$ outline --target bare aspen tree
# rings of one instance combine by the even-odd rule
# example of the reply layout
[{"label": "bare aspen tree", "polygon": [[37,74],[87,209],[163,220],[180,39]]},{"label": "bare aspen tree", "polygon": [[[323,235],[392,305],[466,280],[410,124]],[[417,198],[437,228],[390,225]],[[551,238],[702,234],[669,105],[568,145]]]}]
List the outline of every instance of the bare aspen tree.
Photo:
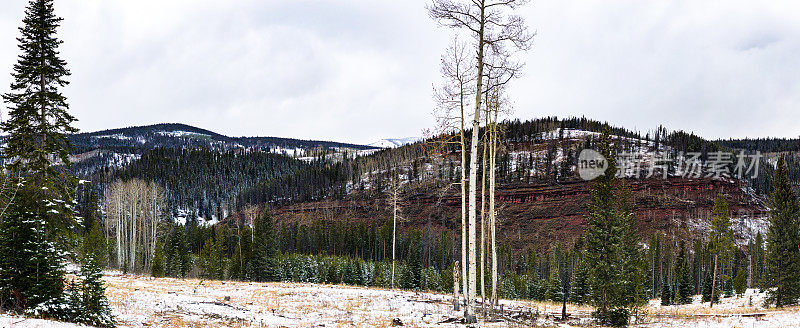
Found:
[{"label": "bare aspen tree", "polygon": [[396,239],[397,217],[397,213],[398,187],[398,182],[396,178],[393,178],[391,184],[392,182],[391,191],[391,195],[393,207],[393,217],[392,240],[392,260],[391,283],[391,287],[394,288],[396,259]]},{"label": "bare aspen tree", "polygon": [[496,238],[497,220],[496,197],[496,177],[497,155],[501,131],[497,121],[500,114],[510,111],[504,92],[508,83],[520,73],[522,65],[513,61],[510,54],[501,47],[493,47],[487,59],[486,78],[487,83],[486,92],[486,113],[487,127],[489,156],[489,223],[489,238],[491,243],[492,287],[491,310],[492,314],[499,301],[497,292],[498,280],[498,271]]},{"label": "bare aspen tree", "polygon": [[243,215],[243,222],[242,224],[236,223],[237,229],[239,260],[239,267],[242,272],[247,272],[244,263],[244,255],[242,249],[241,224],[249,226],[250,227],[251,237],[250,242],[251,246],[254,239],[254,224],[255,220],[259,213],[259,209],[256,205],[249,204],[244,207],[242,211]]},{"label": "bare aspen tree", "polygon": [[391,203],[393,215],[392,234],[392,257],[391,280],[391,287],[394,288],[396,259],[396,241],[397,223],[402,221],[402,217],[400,199],[400,194],[402,187],[399,175],[395,173],[391,177],[389,188],[387,191]]},{"label": "bare aspen tree", "polygon": [[[480,268],[481,302],[482,313],[485,315],[486,311],[485,283],[486,251],[487,246],[486,233],[486,169],[486,157],[487,153],[486,140],[487,136],[485,132],[483,137],[484,143],[482,161],[481,195],[481,227]],[[489,115],[484,115],[485,119]]]},{"label": "bare aspen tree", "polygon": [[486,106],[493,109],[487,114],[490,135],[489,140],[490,155],[489,162],[490,169],[489,170],[490,179],[489,186],[489,216],[491,247],[492,271],[492,293],[491,310],[493,313],[498,300],[497,293],[497,281],[498,277],[497,272],[496,230],[496,211],[495,207],[496,195],[496,155],[497,151],[496,147],[497,143],[497,120],[498,104],[496,94],[493,100],[495,106]]},{"label": "bare aspen tree", "polygon": [[528,31],[523,19],[509,12],[528,2],[525,0],[471,0],[467,1],[445,0],[433,0],[428,9],[430,17],[437,21],[440,25],[465,31],[471,34],[474,39],[476,58],[475,100],[473,113],[469,173],[469,195],[468,199],[469,207],[469,284],[468,288],[469,300],[465,315],[466,322],[473,323],[477,321],[475,314],[476,259],[476,185],[478,137],[480,122],[484,69],[486,50],[500,48],[507,44],[521,50],[528,50],[532,36]]},{"label": "bare aspen tree", "polygon": [[441,74],[444,80],[441,87],[434,90],[438,108],[441,113],[437,115],[441,130],[445,133],[457,129],[461,156],[460,166],[461,226],[461,275],[465,304],[468,296],[467,275],[467,242],[466,173],[466,163],[465,110],[469,105],[469,98],[475,93],[472,84],[475,78],[475,66],[472,58],[468,53],[466,45],[459,41],[458,37],[453,37],[453,43],[441,58]]}]

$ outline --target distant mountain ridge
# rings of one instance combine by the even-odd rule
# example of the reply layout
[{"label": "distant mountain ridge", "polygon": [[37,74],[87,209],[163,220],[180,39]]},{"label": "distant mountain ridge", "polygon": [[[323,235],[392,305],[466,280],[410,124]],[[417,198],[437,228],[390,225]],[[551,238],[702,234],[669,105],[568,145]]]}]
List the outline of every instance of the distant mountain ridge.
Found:
[{"label": "distant mountain ridge", "polygon": [[376,149],[377,147],[341,142],[297,139],[276,137],[231,137],[205,129],[179,123],[164,123],[160,124],[111,129],[71,135],[70,140],[75,148],[74,153],[79,154],[98,149],[121,151],[135,153],[156,148],[173,147],[179,147],[196,148],[201,147],[220,150],[240,148],[249,149],[272,150],[279,152],[288,152],[298,150],[309,150],[317,148],[332,150],[347,148],[357,150],[365,150]]},{"label": "distant mountain ridge", "polygon": [[252,150],[263,151],[286,155],[290,157],[313,156],[321,154],[348,151],[367,153],[381,148],[342,142],[297,139],[276,137],[231,137],[205,129],[179,123],[163,123],[158,124],[111,129],[70,135],[69,139],[73,146],[71,158],[73,172],[82,177],[87,177],[104,168],[120,168],[140,158],[145,154],[156,149],[205,149],[220,152],[243,150]]}]

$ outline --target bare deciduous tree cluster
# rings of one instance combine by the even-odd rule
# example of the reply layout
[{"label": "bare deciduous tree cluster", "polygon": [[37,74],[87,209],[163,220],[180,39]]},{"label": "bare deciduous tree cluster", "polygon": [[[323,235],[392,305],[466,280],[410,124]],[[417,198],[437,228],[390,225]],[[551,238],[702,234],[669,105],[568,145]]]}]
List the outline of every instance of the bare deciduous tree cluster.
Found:
[{"label": "bare deciduous tree cluster", "polygon": [[[513,14],[514,10],[525,4],[526,0],[434,0],[428,6],[429,16],[442,26],[454,29],[456,33],[453,44],[442,58],[443,85],[434,92],[440,109],[438,117],[443,132],[449,132],[457,129],[460,137],[461,157],[462,227],[462,275],[466,307],[464,316],[467,322],[476,322],[477,249],[476,240],[478,148],[482,121],[487,129],[484,147],[489,153],[489,200],[488,227],[482,215],[482,231],[488,228],[493,255],[496,255],[495,236],[496,216],[494,199],[495,173],[495,154],[497,150],[497,118],[500,111],[508,107],[504,93],[506,85],[518,74],[522,66],[515,57],[515,53],[530,49],[533,34],[529,32],[523,18]],[[497,268],[496,256],[492,257],[492,305],[496,304]],[[469,166],[467,169],[466,126],[467,115],[472,115],[469,156]],[[485,256],[486,234],[482,232],[482,257]],[[470,41],[462,43],[457,35],[466,35]]]},{"label": "bare deciduous tree cluster", "polygon": [[127,272],[137,272],[149,270],[155,251],[158,227],[166,208],[165,190],[157,184],[137,179],[127,181],[117,180],[109,185],[105,191],[106,233],[107,240],[113,239],[115,242],[117,267]]}]

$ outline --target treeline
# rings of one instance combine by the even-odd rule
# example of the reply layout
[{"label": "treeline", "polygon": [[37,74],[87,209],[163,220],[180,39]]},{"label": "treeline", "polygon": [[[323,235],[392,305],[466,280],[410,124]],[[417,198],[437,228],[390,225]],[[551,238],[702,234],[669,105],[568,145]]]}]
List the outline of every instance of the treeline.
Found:
[{"label": "treeline", "polygon": [[[162,226],[150,272],[155,276],[189,277],[194,276],[210,279],[229,279],[253,281],[293,281],[392,287],[392,281],[397,288],[431,290],[450,290],[452,286],[452,264],[455,258],[452,235],[438,234],[430,230],[407,229],[397,235],[397,261],[392,279],[391,227],[388,223],[336,222],[315,222],[311,227],[295,224],[276,224],[267,211],[263,211],[254,221],[252,226],[246,224],[202,226],[193,221],[186,225],[172,224]],[[112,257],[111,266],[119,266]],[[114,255],[113,246],[108,250],[110,255]]]},{"label": "treeline", "polygon": [[572,117],[561,119],[555,116],[546,117],[523,121],[518,119],[502,122],[507,142],[539,142],[543,140],[543,134],[558,129],[566,129],[579,130],[599,133],[608,129],[614,135],[623,137],[645,139],[637,132],[631,131],[624,128],[612,126],[608,123],[590,119],[583,117]]},{"label": "treeline", "polygon": [[[770,195],[773,191],[776,170],[775,167],[777,161],[776,156],[765,155],[759,162],[757,175],[750,175],[743,177],[749,184],[753,188],[755,192],[761,195]],[[780,155],[787,165],[787,177],[791,183],[796,189],[800,184],[800,153],[793,152]]]},{"label": "treeline", "polygon": [[800,148],[800,140],[796,139],[778,138],[746,138],[744,139],[724,139],[716,140],[716,143],[730,148],[739,149],[750,151],[759,151],[765,153],[788,152],[797,152]]}]

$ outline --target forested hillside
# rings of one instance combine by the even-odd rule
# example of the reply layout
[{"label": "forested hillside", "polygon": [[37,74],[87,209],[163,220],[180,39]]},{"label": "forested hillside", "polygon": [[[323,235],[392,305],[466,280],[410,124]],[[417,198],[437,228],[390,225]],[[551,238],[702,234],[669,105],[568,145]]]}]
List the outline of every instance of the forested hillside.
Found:
[{"label": "forested hillside", "polygon": [[285,155],[257,150],[230,150],[220,151],[204,148],[191,149],[177,148],[158,148],[142,154],[141,158],[115,170],[105,170],[93,176],[93,181],[99,184],[106,184],[119,179],[124,180],[138,179],[159,183],[166,191],[166,197],[173,205],[173,213],[209,219],[214,218],[223,218],[232,211],[228,206],[236,195],[262,181],[269,181],[296,174],[312,164],[297,160]]},{"label": "forested hillside", "polygon": [[[450,290],[453,264],[458,258],[458,180],[461,165],[458,145],[449,141],[455,136],[445,134],[395,148],[359,153],[331,149],[303,159],[258,148],[193,147],[191,142],[178,146],[138,150],[140,155],[118,166],[106,166],[90,176],[99,197],[128,193],[159,194],[155,187],[116,184],[112,194],[105,188],[117,181],[146,181],[163,189],[168,225],[160,227],[162,238],[148,241],[159,261],[123,263],[126,254],[115,247],[108,250],[114,264],[132,271],[147,271],[156,266],[156,274],[175,276],[196,275],[218,278],[339,282],[390,287],[392,214],[396,207],[400,217],[396,238],[397,285],[407,288]],[[576,171],[578,153],[599,146],[601,131],[611,131],[619,153],[654,153],[683,159],[692,151],[703,161],[717,151],[738,151],[729,145],[708,141],[688,132],[669,132],[663,127],[641,133],[584,118],[549,118],[502,122],[497,159],[498,255],[502,297],[562,300],[565,269],[579,285],[583,279],[575,264],[583,257],[583,236],[589,226],[591,184],[579,178]],[[685,178],[677,166],[664,166],[668,179],[644,178],[644,171],[625,179],[631,191],[636,239],[654,247],[646,252],[643,270],[647,272],[644,294],[659,296],[664,288],[675,288],[676,270],[690,270],[691,289],[700,293],[706,284],[700,279],[712,270],[709,260],[713,250],[701,241],[708,237],[709,222],[721,193],[729,207],[730,227],[737,246],[722,269],[731,278],[740,269],[753,270],[753,285],[761,284],[764,254],[752,262],[747,259],[763,248],[767,213],[765,190],[771,190],[773,157],[764,157],[756,180]],[[268,251],[281,267],[258,279],[253,245],[246,236],[267,228],[274,249]],[[147,222],[147,218],[118,217],[108,213],[109,230],[127,220]],[[587,298],[578,284],[569,301],[581,303]],[[105,206],[135,206],[124,199]],[[221,220],[219,224],[210,225],[196,217]],[[733,280],[722,281],[722,289],[732,290]],[[395,207],[390,196],[396,188],[398,197]],[[487,205],[482,197],[478,203],[479,211]],[[481,156],[478,168],[481,173],[485,167]],[[683,260],[690,269],[676,267]],[[688,241],[681,246],[676,240]]]},{"label": "forested hillside", "polygon": [[[125,180],[135,178],[156,182],[166,188],[172,213],[191,213],[206,218],[227,216],[247,205],[286,204],[330,198],[375,197],[382,198],[392,176],[397,175],[406,182],[425,182],[425,188],[442,188],[456,182],[460,166],[457,145],[448,141],[453,135],[444,135],[395,148],[376,151],[366,147],[336,143],[320,143],[291,141],[293,146],[325,146],[330,148],[301,148],[309,155],[298,159],[287,153],[259,138],[229,138],[209,131],[181,125],[156,125],[147,127],[110,130],[74,136],[78,148],[84,151],[72,169],[82,177],[103,184],[118,179]],[[497,179],[503,184],[546,184],[561,183],[577,179],[575,168],[578,154],[584,149],[594,147],[600,131],[609,128],[618,139],[621,152],[658,151],[674,159],[688,152],[698,152],[701,160],[707,159],[710,152],[724,150],[734,152],[750,143],[744,140],[732,145],[707,141],[693,134],[682,132],[669,132],[663,127],[641,133],[585,118],[566,118],[548,117],[525,121],[507,121],[502,123],[503,139],[498,150]],[[755,178],[747,177],[747,183],[757,194],[766,195],[771,191],[771,177],[775,158],[765,157],[758,167],[759,173]],[[800,181],[800,174],[794,165],[790,165],[789,177],[793,181]],[[792,164],[798,159],[790,152],[786,162]],[[744,147],[749,151],[762,144],[756,141],[753,146]],[[231,141],[250,140],[244,144]]]}]

